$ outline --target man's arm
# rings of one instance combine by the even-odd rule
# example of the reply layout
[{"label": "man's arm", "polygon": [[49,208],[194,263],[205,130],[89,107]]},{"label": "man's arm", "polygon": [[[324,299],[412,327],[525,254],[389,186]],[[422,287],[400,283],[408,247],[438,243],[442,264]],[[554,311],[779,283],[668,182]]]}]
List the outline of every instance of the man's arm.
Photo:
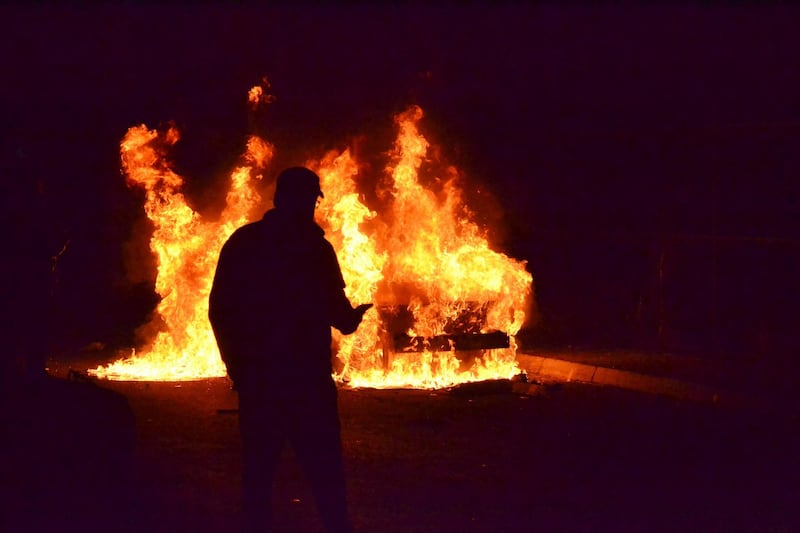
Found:
[{"label": "man's arm", "polygon": [[339,304],[341,307],[334,314],[334,323],[331,325],[344,334],[349,334],[354,333],[362,320],[364,313],[374,305],[372,303],[362,304],[353,309],[343,290],[342,292],[343,303]]},{"label": "man's arm", "polygon": [[344,334],[351,334],[356,330],[360,323],[365,312],[372,307],[371,303],[359,305],[354,309],[344,291],[345,283],[343,279],[340,267],[333,247],[328,243],[327,247],[326,260],[331,290],[330,309],[329,308],[331,325]]},{"label": "man's arm", "polygon": [[235,288],[236,277],[235,264],[237,260],[236,242],[232,237],[221,249],[209,297],[209,305],[208,316],[222,360],[226,367],[227,374],[234,383],[235,390],[241,377],[241,354],[239,348],[240,339],[235,327],[238,321]]}]

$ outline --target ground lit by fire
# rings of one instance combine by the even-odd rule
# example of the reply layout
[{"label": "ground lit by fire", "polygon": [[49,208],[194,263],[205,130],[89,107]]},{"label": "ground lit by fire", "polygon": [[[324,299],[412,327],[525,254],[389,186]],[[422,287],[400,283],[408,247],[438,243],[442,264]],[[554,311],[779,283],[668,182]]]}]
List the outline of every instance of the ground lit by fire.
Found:
[{"label": "ground lit by fire", "polygon": [[[397,136],[388,157],[386,171],[379,176],[363,176],[352,150],[332,151],[305,164],[320,174],[325,197],[317,211],[317,219],[336,249],[347,286],[346,292],[352,303],[374,302],[355,335],[333,335],[338,360],[336,378],[353,386],[438,388],[468,381],[511,377],[518,373],[514,336],[520,329],[532,304],[532,277],[523,263],[491,248],[485,230],[478,226],[463,198],[462,175],[451,165],[439,165],[441,175],[427,176],[422,166],[430,157],[430,143],[417,129],[424,112],[414,105],[396,117]],[[173,171],[167,159],[168,149],[180,139],[176,128],[156,132],[143,125],[130,128],[121,143],[122,165],[129,185],[145,189],[145,212],[155,228],[149,245],[159,265],[155,290],[161,297],[154,320],[155,337],[145,346],[114,363],[89,371],[99,377],[127,380],[183,380],[226,375],[207,317],[208,297],[219,251],[230,234],[241,225],[260,216],[270,203],[262,197],[262,175],[280,170],[269,168],[275,149],[267,140],[252,135],[239,165],[231,173],[225,208],[213,222],[191,208],[181,191],[184,179]],[[508,336],[507,347],[477,345],[466,352],[458,351],[453,334],[485,335],[498,332]],[[248,93],[254,106],[265,99],[259,87]],[[379,198],[380,208],[370,208],[367,197]],[[418,343],[397,343],[398,336]]]}]

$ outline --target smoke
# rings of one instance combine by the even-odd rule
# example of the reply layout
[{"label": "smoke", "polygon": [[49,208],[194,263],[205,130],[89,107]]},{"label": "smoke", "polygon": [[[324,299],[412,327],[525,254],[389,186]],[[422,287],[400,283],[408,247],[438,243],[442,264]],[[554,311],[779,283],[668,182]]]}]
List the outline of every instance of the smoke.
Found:
[{"label": "smoke", "polygon": [[142,212],[140,217],[132,224],[130,231],[130,237],[123,243],[122,248],[125,276],[126,280],[132,285],[145,284],[154,285],[157,272],[157,266],[156,259],[150,248],[150,240],[154,227],[151,221]]}]

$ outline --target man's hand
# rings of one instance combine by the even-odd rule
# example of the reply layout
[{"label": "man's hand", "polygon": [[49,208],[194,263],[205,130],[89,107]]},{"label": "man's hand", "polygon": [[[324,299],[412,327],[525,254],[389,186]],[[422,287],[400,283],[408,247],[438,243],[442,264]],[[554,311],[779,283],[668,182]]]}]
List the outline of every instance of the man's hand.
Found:
[{"label": "man's hand", "polygon": [[371,308],[373,305],[371,302],[366,304],[362,304],[358,306],[354,310],[357,317],[357,323],[354,329],[356,329],[363,319],[363,316],[367,310]]},{"label": "man's hand", "polygon": [[368,303],[366,304],[362,304],[356,307],[355,310],[359,315],[359,316],[363,317],[364,313],[374,305],[372,303]]},{"label": "man's hand", "polygon": [[343,318],[333,324],[340,332],[346,335],[353,333],[360,324],[366,311],[374,305],[372,304],[362,304],[353,309],[346,299],[344,299],[344,304],[346,307],[346,314],[342,312]]}]

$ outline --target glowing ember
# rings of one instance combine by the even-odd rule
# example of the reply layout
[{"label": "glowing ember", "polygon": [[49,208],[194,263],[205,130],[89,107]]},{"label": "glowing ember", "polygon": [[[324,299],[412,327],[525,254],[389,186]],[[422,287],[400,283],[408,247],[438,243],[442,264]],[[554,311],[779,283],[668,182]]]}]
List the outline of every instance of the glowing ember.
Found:
[{"label": "glowing ember", "polygon": [[[485,233],[474,223],[462,199],[458,171],[447,166],[443,176],[430,176],[420,171],[430,145],[416,128],[424,113],[417,106],[395,117],[399,130],[387,172],[391,187],[380,198],[382,205],[379,213],[369,208],[360,192],[367,186],[350,150],[329,152],[320,160],[305,163],[320,174],[325,195],[316,216],[336,250],[347,286],[347,294],[353,303],[375,302],[355,335],[334,337],[341,366],[336,377],[354,386],[439,388],[461,382],[512,376],[518,372],[513,335],[522,327],[532,294],[532,278],[522,263],[490,249]],[[141,126],[130,129],[121,144],[122,161],[129,183],[144,187],[147,194],[145,211],[156,227],[150,245],[158,260],[157,292],[163,297],[157,311],[164,325],[151,344],[135,356],[92,371],[96,375],[113,379],[173,380],[225,375],[207,317],[207,299],[220,248],[234,229],[265,210],[251,182],[272,157],[272,146],[254,136],[247,145],[246,164],[233,171],[225,209],[217,223],[206,222],[188,206],[179,191],[183,180],[170,170],[164,159],[166,149],[179,139],[174,128],[160,135]],[[457,352],[453,350],[437,351],[429,339],[465,334],[502,332],[510,336],[509,348]],[[414,350],[393,343],[397,334],[424,339]],[[260,99],[261,92],[250,90],[250,102]],[[401,323],[402,332],[391,329]]]}]

